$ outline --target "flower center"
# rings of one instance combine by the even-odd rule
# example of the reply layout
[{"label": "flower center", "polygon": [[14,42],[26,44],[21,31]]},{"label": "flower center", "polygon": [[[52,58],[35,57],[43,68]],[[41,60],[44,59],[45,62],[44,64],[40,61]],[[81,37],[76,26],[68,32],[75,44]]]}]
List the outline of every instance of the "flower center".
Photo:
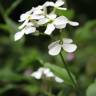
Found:
[{"label": "flower center", "polygon": [[29,14],[28,19],[32,19],[32,15],[31,17]]}]

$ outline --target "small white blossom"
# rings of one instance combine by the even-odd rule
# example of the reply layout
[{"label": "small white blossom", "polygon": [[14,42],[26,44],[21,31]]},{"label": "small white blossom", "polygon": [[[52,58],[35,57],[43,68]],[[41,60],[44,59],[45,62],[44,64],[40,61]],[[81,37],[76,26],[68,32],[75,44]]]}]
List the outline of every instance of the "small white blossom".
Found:
[{"label": "small white blossom", "polygon": [[44,3],[46,4],[42,5],[46,7],[50,6],[54,7],[54,8],[62,10],[66,10],[66,8],[60,7],[64,5],[64,2],[61,0],[57,0],[55,3],[53,2],[48,1]]},{"label": "small white blossom", "polygon": [[48,46],[49,52],[50,55],[54,56],[59,54],[62,48],[67,52],[72,53],[70,52],[74,52],[77,48],[78,47],[74,44],[72,44],[73,40],[71,39],[65,38],[61,41],[59,40],[52,43]]},{"label": "small white blossom", "polygon": [[49,68],[41,68],[43,67],[40,68],[36,71],[31,74],[31,76],[37,79],[41,79],[43,75],[46,77],[50,77],[55,79],[55,81],[59,83],[63,83],[64,81],[60,78],[58,77],[52,72],[51,71]]},{"label": "small white blossom", "polygon": [[20,15],[20,19],[19,22],[22,22],[26,20],[35,19],[40,19],[44,17],[42,14],[44,12],[40,9],[44,8],[42,6],[38,6],[36,7],[32,7],[32,9]]},{"label": "small white blossom", "polygon": [[16,33],[14,37],[15,38],[15,42],[16,41],[22,38],[24,34],[28,34],[33,33],[36,31],[37,24],[36,26],[36,20],[38,20],[44,18],[44,16],[42,14],[42,9],[41,11],[42,7],[43,6],[37,6],[39,7],[34,7],[30,10],[25,13],[24,13],[20,15],[20,19],[19,22],[23,22],[23,24],[22,24],[17,28],[21,30],[20,31]]},{"label": "small white blossom", "polygon": [[[20,18],[19,22],[23,22],[23,24],[17,28],[22,29],[26,26],[27,24],[28,26],[29,21],[36,20],[38,20],[44,18],[44,16],[42,15],[37,15],[36,13],[34,14],[28,14],[31,12],[27,12],[23,14],[20,16]],[[32,23],[33,23],[33,22],[32,21]]]},{"label": "small white blossom", "polygon": [[15,38],[15,42],[16,41],[22,38],[24,34],[28,34],[33,33],[37,30],[36,29],[33,25],[32,23],[28,23],[26,27],[25,27],[20,31],[16,33],[14,37]]},{"label": "small white blossom", "polygon": [[61,16],[57,17],[56,14],[50,13],[52,14],[46,15],[46,17],[42,19],[41,18],[38,22],[38,25],[42,25],[47,23],[47,27],[44,33],[48,35],[52,35],[50,34],[56,29],[54,28],[60,29],[65,28],[67,23],[68,24],[69,24],[73,26],[77,26],[80,24],[78,22],[74,22],[69,20],[64,16]]}]

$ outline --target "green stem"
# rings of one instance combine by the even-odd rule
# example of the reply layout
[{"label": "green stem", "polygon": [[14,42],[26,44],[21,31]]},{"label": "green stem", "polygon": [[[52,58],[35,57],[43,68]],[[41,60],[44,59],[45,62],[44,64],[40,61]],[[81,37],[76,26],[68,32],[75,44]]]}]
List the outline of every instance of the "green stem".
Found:
[{"label": "green stem", "polygon": [[76,84],[71,74],[66,62],[64,59],[64,58],[61,52],[60,51],[60,56],[65,67],[68,73],[68,74],[74,85],[75,88],[76,86]]}]

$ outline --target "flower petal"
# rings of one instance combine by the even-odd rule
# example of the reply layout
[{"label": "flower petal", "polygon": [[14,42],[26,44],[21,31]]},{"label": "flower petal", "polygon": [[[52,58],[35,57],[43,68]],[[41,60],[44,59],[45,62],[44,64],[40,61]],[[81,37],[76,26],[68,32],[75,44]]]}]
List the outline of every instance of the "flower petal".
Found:
[{"label": "flower petal", "polygon": [[56,76],[55,79],[55,81],[59,83],[63,83],[65,81],[60,78]]},{"label": "flower petal", "polygon": [[42,18],[44,19],[40,19],[37,23],[38,25],[42,25],[47,23],[48,21],[49,23],[49,19],[47,18]]},{"label": "flower petal", "polygon": [[56,5],[52,2],[48,1],[44,3],[43,6],[44,7],[52,6]]},{"label": "flower petal", "polygon": [[51,14],[47,15],[47,18],[51,19],[49,20],[54,20],[55,19],[57,15],[53,13],[49,13]]},{"label": "flower petal", "polygon": [[58,17],[53,21],[55,22],[53,22],[56,27],[56,28],[60,29],[65,28],[67,23],[68,23],[68,19],[64,16],[60,16]]},{"label": "flower petal", "polygon": [[21,22],[25,21],[28,17],[29,15],[25,13],[20,15],[20,19],[19,22]]},{"label": "flower petal", "polygon": [[22,38],[24,34],[24,32],[20,31],[21,32],[17,32],[14,37],[15,41],[16,41]]},{"label": "flower petal", "polygon": [[68,23],[68,19],[64,16],[60,16],[58,17],[54,20],[54,24],[57,25],[61,25],[67,23]]},{"label": "flower petal", "polygon": [[77,48],[78,47],[74,44],[63,44],[62,46],[65,51],[70,53],[75,51]]},{"label": "flower petal", "polygon": [[43,11],[41,10],[35,10],[33,13],[34,15],[43,14]]},{"label": "flower petal", "polygon": [[73,40],[68,38],[64,38],[63,41],[63,43],[68,44],[68,43],[72,43],[73,41]]},{"label": "flower petal", "polygon": [[61,49],[61,45],[60,44],[56,44],[56,45],[50,48],[48,53],[53,56],[58,55],[60,53]]},{"label": "flower petal", "polygon": [[34,72],[30,75],[33,77],[37,79],[41,79],[42,73],[41,71],[38,71]]},{"label": "flower petal", "polygon": [[63,0],[57,0],[55,4],[55,6],[59,7],[60,6],[64,5],[64,4]]},{"label": "flower petal", "polygon": [[49,49],[55,46],[56,45],[58,45],[60,40],[53,42],[48,46],[48,50]]},{"label": "flower petal", "polygon": [[52,35],[50,34],[55,30],[55,26],[51,23],[52,24],[48,24],[46,29],[44,33],[48,35]]},{"label": "flower petal", "polygon": [[56,25],[54,26],[58,29],[62,29],[66,27],[66,22],[65,24],[60,25]]},{"label": "flower petal", "polygon": [[49,70],[51,69],[45,68],[44,71],[45,76],[48,77],[54,77],[54,74]]},{"label": "flower petal", "polygon": [[80,24],[77,22],[69,21],[68,23],[73,26],[78,26]]},{"label": "flower petal", "polygon": [[32,19],[37,19],[38,20],[44,18],[44,16],[42,15],[32,15]]},{"label": "flower petal", "polygon": [[35,27],[25,27],[23,30],[25,34],[28,34],[33,33],[37,30],[36,29]]}]

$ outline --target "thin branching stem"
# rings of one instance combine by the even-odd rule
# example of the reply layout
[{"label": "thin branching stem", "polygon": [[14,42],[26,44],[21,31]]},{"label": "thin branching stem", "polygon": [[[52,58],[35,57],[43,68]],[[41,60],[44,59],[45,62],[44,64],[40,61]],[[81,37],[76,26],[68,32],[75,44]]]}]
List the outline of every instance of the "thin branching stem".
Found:
[{"label": "thin branching stem", "polygon": [[72,76],[72,74],[71,74],[66,62],[61,52],[60,51],[60,56],[63,63],[68,73],[68,74],[74,85],[75,88],[76,86],[76,84]]}]

